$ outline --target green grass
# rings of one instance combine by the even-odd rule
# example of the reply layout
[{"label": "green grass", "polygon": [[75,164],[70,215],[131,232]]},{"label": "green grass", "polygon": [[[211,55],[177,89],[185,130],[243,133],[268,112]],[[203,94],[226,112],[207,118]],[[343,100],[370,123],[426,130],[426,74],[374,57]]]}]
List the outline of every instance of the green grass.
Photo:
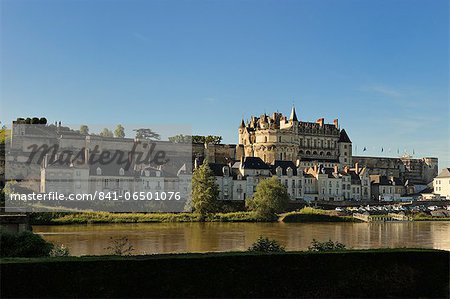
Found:
[{"label": "green grass", "polygon": [[280,216],[280,221],[289,223],[290,222],[356,222],[352,216],[338,216],[336,212],[331,210],[332,211],[310,208],[312,207],[305,207],[298,211],[286,213]]},{"label": "green grass", "polygon": [[[57,225],[68,224],[91,224],[114,223],[150,223],[173,222],[198,222],[201,218],[199,214],[195,213],[121,213],[99,212],[85,212],[83,213],[37,213],[32,215],[31,220],[32,224],[45,225],[53,224]],[[212,222],[255,222],[259,220],[253,212],[232,212],[230,213],[217,213],[209,215],[206,217],[205,221]]]}]

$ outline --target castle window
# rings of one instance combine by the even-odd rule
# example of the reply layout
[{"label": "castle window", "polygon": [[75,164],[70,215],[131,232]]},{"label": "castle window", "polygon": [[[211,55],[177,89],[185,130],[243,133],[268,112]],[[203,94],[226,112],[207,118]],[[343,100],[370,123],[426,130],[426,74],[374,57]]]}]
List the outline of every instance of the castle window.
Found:
[{"label": "castle window", "polygon": [[124,169],[122,168],[120,168],[119,173],[119,175],[123,176],[124,174]]},{"label": "castle window", "polygon": [[99,166],[96,170],[96,174],[98,175],[102,175],[102,171],[100,167]]},{"label": "castle window", "polygon": [[264,137],[264,142],[267,143],[267,136]]},{"label": "castle window", "polygon": [[279,140],[279,142],[282,142],[281,137],[280,135]]}]

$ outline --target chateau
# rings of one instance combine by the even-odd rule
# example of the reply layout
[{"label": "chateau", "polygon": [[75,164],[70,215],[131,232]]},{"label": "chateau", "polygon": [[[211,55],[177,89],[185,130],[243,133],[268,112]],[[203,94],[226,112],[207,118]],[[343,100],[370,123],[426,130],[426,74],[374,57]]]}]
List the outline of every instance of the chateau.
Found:
[{"label": "chateau", "polygon": [[337,163],[342,167],[352,165],[352,143],[345,130],[339,128],[338,119],[334,119],[333,124],[326,124],[323,118],[318,119],[315,123],[299,121],[296,112],[295,107],[292,108],[289,118],[281,113],[275,112],[271,117],[265,114],[257,117],[252,116],[250,120],[247,124],[242,120],[238,130],[239,150],[243,152],[244,156],[258,157],[267,163],[272,163],[276,160],[291,161],[295,162],[300,161],[320,161],[324,163]]}]

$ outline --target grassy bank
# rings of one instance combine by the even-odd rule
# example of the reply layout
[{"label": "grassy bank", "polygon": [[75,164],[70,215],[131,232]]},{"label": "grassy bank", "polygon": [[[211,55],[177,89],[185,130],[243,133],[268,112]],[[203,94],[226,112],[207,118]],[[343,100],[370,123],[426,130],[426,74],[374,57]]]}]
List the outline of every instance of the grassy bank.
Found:
[{"label": "grassy bank", "polygon": [[83,257],[19,259],[1,259],[1,297],[181,297],[185,298],[200,297],[206,298],[225,297],[365,297],[435,297],[444,298],[449,296],[449,251],[399,249],[393,250],[348,251],[320,253],[294,252],[279,254],[235,253],[203,254],[186,254],[124,257]]},{"label": "grassy bank", "polygon": [[[195,213],[120,213],[98,212],[86,212],[84,213],[36,213],[31,216],[31,223],[35,225],[52,225],[75,224],[90,224],[113,223],[150,223],[173,222],[198,222],[201,218],[199,214]],[[216,213],[210,215],[204,220],[210,222],[255,222],[259,221],[258,217],[252,212],[232,212],[230,213]]]},{"label": "grassy bank", "polygon": [[355,219],[351,216],[339,216],[335,211],[331,211],[316,209],[310,207],[306,207],[298,211],[286,213],[281,215],[280,220],[287,223],[302,222],[358,222],[360,221]]},{"label": "grassy bank", "polygon": [[[53,213],[37,213],[31,214],[30,220],[32,225],[54,225],[77,224],[127,223],[150,223],[173,222],[198,222],[202,219],[198,213],[121,213],[99,212],[69,213],[55,212]],[[362,222],[350,216],[342,216],[333,210],[323,210],[306,207],[297,211],[281,214],[278,220],[288,223],[305,222]],[[260,219],[254,212],[231,212],[229,213],[216,213],[208,215],[204,221],[209,222],[256,222],[267,221]],[[414,221],[450,221],[450,218],[444,218],[432,217],[426,214],[418,214],[412,217]]]}]

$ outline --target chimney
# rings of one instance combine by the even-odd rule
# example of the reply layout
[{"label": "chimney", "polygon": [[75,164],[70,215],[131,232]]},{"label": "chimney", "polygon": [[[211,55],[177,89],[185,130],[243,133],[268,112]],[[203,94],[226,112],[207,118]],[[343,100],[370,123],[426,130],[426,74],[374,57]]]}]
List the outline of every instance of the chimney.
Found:
[{"label": "chimney", "polygon": [[314,164],[314,168],[313,168],[315,173],[317,173],[317,164]]},{"label": "chimney", "polygon": [[338,130],[339,128],[339,124],[338,119],[334,119],[333,121],[334,125]]},{"label": "chimney", "polygon": [[321,126],[319,127],[323,127],[324,123],[324,118],[319,118],[321,119],[316,120],[316,124],[317,123]]},{"label": "chimney", "polygon": [[196,157],[194,161],[194,169],[197,169],[199,166],[199,161],[197,157]]},{"label": "chimney", "polygon": [[336,163],[334,166],[334,173],[338,173],[338,166]]},{"label": "chimney", "polygon": [[43,165],[43,168],[47,168],[48,166],[48,155],[47,153],[44,157],[43,163],[42,167]]},{"label": "chimney", "polygon": [[88,165],[89,163],[89,148],[86,147],[84,151],[84,164]]},{"label": "chimney", "polygon": [[349,169],[348,166],[345,166],[344,168],[344,172],[347,173],[348,173]]},{"label": "chimney", "polygon": [[359,173],[359,163],[357,163],[359,162],[355,163],[355,171],[358,175]]}]

